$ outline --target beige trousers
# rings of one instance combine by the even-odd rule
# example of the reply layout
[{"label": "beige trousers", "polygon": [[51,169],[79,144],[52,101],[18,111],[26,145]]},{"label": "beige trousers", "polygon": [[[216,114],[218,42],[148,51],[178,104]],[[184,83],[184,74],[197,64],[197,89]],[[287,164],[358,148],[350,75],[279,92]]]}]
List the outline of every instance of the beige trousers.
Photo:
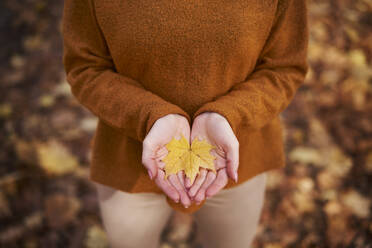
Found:
[{"label": "beige trousers", "polygon": [[[266,178],[266,171],[237,186],[227,189],[223,189],[211,198],[206,200],[204,205],[197,211],[191,214],[196,222],[196,230],[198,238],[204,248],[248,248],[253,241],[264,201]],[[104,227],[106,231],[108,239],[112,248],[158,248],[161,234],[171,215],[174,210],[167,204],[165,194],[147,193],[133,193],[123,192],[95,182],[97,189],[99,204]]]}]

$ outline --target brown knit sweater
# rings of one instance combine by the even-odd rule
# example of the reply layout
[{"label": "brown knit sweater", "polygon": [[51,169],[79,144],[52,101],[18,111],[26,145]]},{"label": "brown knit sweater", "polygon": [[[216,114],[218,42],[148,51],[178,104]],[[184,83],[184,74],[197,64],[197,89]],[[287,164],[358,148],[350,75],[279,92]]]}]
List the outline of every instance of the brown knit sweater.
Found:
[{"label": "brown knit sweater", "polygon": [[[308,68],[307,59],[308,30],[306,0],[246,0],[226,1],[218,0],[178,1],[162,0],[153,1],[139,0],[65,0],[63,19],[64,67],[73,94],[80,103],[98,117],[99,122],[92,143],[90,179],[126,192],[163,192],[149,177],[141,161],[142,142],[157,119],[171,113],[184,115],[191,122],[200,113],[208,111],[217,112],[227,119],[239,141],[240,157],[238,172],[239,178],[238,184],[230,179],[225,188],[233,187],[262,172],[285,166],[284,142],[279,114],[288,106],[305,77]],[[167,197],[167,202],[176,210],[191,213],[203,206],[205,200],[199,205],[193,204],[187,209]]]}]

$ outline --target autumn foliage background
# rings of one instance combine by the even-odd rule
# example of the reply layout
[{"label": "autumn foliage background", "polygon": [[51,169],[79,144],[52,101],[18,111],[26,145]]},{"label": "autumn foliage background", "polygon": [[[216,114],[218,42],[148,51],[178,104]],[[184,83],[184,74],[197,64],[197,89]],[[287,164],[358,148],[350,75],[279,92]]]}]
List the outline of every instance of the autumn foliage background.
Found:
[{"label": "autumn foliage background", "polygon": [[[290,106],[281,114],[284,121],[287,158],[287,166],[282,170],[270,171],[264,208],[254,247],[274,248],[285,247],[372,247],[372,182],[372,0],[309,0],[310,39],[309,54],[310,71],[304,84],[299,90]],[[89,142],[95,129],[97,118],[85,109],[72,97],[62,66],[62,41],[60,31],[63,0],[0,0],[0,7],[0,90],[0,247],[109,247],[99,214],[95,189],[87,179],[89,171]],[[163,247],[201,247],[195,238],[196,225],[188,215],[177,213],[172,216],[162,235]]]}]

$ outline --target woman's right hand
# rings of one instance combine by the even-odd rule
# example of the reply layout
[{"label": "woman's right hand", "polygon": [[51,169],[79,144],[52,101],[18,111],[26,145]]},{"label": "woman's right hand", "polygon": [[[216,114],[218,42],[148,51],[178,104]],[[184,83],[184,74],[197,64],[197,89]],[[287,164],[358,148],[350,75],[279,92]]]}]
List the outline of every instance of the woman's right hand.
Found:
[{"label": "woman's right hand", "polygon": [[172,138],[180,139],[182,133],[188,141],[189,140],[190,134],[190,126],[186,117],[178,114],[169,114],[156,120],[152,127],[143,141],[142,163],[148,171],[150,178],[155,179],[155,183],[172,199],[177,203],[181,198],[181,203],[186,207],[191,206],[191,201],[187,193],[187,189],[185,187],[185,174],[183,170],[178,172],[178,174],[170,174],[166,180],[165,177],[165,173],[163,169],[165,165],[161,160],[167,155],[168,151],[165,145],[170,142]]}]

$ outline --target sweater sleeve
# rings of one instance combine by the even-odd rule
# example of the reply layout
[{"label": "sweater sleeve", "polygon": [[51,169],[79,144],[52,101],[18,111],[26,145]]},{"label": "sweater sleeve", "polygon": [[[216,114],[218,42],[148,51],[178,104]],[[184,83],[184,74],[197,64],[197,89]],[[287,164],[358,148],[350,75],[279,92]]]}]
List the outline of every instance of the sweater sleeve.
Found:
[{"label": "sweater sleeve", "polygon": [[236,84],[225,94],[210,102],[205,103],[193,114],[193,119],[203,112],[216,112],[223,116],[227,119],[235,134],[241,129],[248,129],[253,131],[257,131],[267,124],[288,106],[298,88],[304,81],[308,68],[307,58],[308,30],[307,11],[306,0],[278,0],[276,12],[270,33],[261,52],[254,71],[243,81]]},{"label": "sweater sleeve", "polygon": [[168,114],[179,114],[185,116],[190,123],[190,116],[182,109],[178,106],[145,89],[138,81],[124,75],[117,73],[105,39],[97,21],[92,0],[65,0],[62,21],[63,50],[63,64],[65,69],[67,81],[71,87],[71,92],[77,100],[93,114],[105,123],[113,128],[122,132],[128,136],[142,142],[156,120]]}]

